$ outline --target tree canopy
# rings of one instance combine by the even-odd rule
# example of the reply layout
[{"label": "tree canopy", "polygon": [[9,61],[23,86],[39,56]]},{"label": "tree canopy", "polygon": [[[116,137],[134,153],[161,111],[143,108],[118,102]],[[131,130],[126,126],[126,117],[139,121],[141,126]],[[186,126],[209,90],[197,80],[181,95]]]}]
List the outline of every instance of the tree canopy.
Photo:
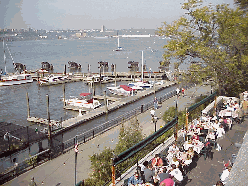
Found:
[{"label": "tree canopy", "polygon": [[[190,0],[186,3],[183,2],[182,9],[186,10],[186,14],[171,24],[164,23],[158,30],[158,34],[170,37],[169,41],[164,47],[166,50],[163,56],[165,61],[170,61],[174,59],[180,64],[185,63],[189,63],[189,70],[187,74],[185,74],[185,79],[193,82],[200,82],[208,77],[213,79],[220,93],[226,95],[235,96],[247,89],[248,83],[248,13],[245,7],[246,1],[241,0],[235,2],[238,7],[231,9],[226,4],[218,5],[213,5],[203,6],[202,1],[200,0]],[[198,61],[198,64],[190,63],[194,61]]]}]

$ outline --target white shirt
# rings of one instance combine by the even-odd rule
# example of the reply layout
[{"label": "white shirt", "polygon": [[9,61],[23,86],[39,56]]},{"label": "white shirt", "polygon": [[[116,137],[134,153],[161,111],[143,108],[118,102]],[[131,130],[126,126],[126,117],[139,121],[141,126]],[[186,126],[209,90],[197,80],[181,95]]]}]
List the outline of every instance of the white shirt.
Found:
[{"label": "white shirt", "polygon": [[225,169],[221,175],[220,178],[223,183],[227,178],[228,178],[229,174],[230,173],[228,169]]},{"label": "white shirt", "polygon": [[224,129],[219,127],[218,129],[217,127],[217,136],[218,138],[222,137],[225,133]]},{"label": "white shirt", "polygon": [[155,115],[155,110],[152,110],[150,111],[151,115]]},{"label": "white shirt", "polygon": [[182,181],[183,180],[183,176],[181,170],[180,172],[179,168],[178,168],[174,169],[174,170],[170,172],[170,175],[174,176],[178,181]]}]

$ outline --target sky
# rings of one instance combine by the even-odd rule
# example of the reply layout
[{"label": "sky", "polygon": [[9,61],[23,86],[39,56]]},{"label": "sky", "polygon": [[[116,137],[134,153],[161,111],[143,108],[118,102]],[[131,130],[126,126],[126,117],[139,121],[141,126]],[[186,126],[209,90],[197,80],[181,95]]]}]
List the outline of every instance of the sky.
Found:
[{"label": "sky", "polygon": [[[48,30],[53,29],[100,29],[103,24],[108,29],[127,29],[131,28],[138,29],[144,28],[149,29],[155,29],[161,26],[164,21],[169,23],[177,19],[184,14],[184,10],[181,9],[181,5],[185,0],[0,0],[0,28],[29,29],[27,28],[40,29],[44,29]],[[204,0],[205,3],[222,4],[220,3],[233,4],[234,0]]]}]

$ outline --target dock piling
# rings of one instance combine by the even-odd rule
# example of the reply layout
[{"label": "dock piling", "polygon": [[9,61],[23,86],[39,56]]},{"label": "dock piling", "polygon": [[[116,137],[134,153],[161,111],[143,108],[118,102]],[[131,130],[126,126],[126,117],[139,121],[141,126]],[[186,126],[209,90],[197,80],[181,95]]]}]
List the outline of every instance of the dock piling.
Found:
[{"label": "dock piling", "polygon": [[27,105],[27,110],[28,118],[30,118],[30,112],[29,99],[28,92],[26,93]]}]

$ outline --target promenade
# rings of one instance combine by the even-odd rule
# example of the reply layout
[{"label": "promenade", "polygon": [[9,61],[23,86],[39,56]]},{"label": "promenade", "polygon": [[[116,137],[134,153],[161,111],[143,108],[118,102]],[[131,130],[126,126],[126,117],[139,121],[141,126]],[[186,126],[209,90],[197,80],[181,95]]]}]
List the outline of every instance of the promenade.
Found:
[{"label": "promenade", "polygon": [[[74,149],[68,152],[27,172],[4,184],[5,186],[9,185],[13,185],[27,186],[31,178],[34,177],[37,185],[56,186],[54,185],[69,186],[74,185],[75,158],[75,154]],[[79,151],[77,161],[77,182],[86,179],[91,172],[90,167],[91,163],[88,157],[95,153],[99,153],[106,147],[114,148],[118,140],[120,125],[110,130],[79,146]],[[198,86],[189,89],[185,91],[185,96],[178,99],[178,109],[183,110],[194,102],[195,97],[201,95],[208,94],[209,96],[211,90],[210,86],[204,86],[200,87]],[[149,135],[155,131],[155,125],[151,123],[150,111],[147,111],[137,116],[137,118],[142,127],[144,135]],[[156,111],[156,116],[161,117],[166,110],[170,107],[175,105],[176,96],[169,99],[162,103]],[[164,123],[160,118],[157,123],[157,129],[164,125]],[[129,126],[130,122],[129,121],[124,124]]]}]

